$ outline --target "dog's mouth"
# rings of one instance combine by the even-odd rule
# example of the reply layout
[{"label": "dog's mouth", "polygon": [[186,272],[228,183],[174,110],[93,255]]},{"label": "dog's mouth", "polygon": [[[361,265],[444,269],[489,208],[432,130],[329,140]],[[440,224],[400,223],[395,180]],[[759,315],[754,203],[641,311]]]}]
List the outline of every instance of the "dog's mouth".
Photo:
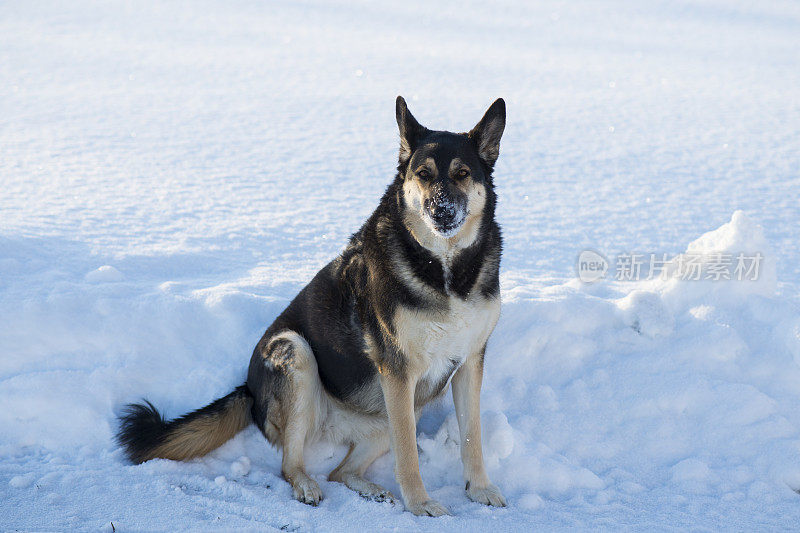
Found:
[{"label": "dog's mouth", "polygon": [[448,238],[454,236],[462,226],[466,218],[467,212],[466,206],[451,199],[442,197],[435,199],[427,199],[424,203],[423,209],[426,221],[434,231],[443,237]]}]

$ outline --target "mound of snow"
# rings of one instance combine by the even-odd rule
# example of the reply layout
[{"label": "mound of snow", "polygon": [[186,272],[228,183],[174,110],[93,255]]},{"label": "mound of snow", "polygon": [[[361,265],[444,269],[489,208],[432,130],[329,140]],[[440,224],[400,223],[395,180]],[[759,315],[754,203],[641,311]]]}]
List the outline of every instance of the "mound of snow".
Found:
[{"label": "mound of snow", "polygon": [[125,279],[124,275],[119,270],[112,266],[108,265],[105,265],[87,273],[84,277],[85,280],[90,283],[104,283],[121,281]]},{"label": "mound of snow", "polygon": [[513,431],[505,415],[499,412],[483,412],[482,419],[483,446],[485,455],[488,462],[493,464],[511,455],[514,445],[514,438]]},{"label": "mound of snow", "polygon": [[675,323],[672,315],[665,305],[661,296],[657,293],[641,290],[633,290],[626,296],[615,302],[620,311],[622,319],[626,325],[632,328],[637,332],[652,338],[660,336],[667,336],[672,332]]},{"label": "mound of snow", "polygon": [[692,302],[717,300],[736,301],[751,295],[769,297],[775,294],[777,287],[777,264],[776,257],[765,237],[763,228],[740,211],[735,211],[729,222],[712,231],[707,232],[689,244],[685,252],[677,256],[665,270],[667,280],[658,280],[653,283],[671,307],[684,307]]},{"label": "mound of snow", "polygon": [[242,456],[231,464],[230,470],[231,474],[234,478],[239,478],[245,476],[249,473],[251,468],[251,464],[250,459],[246,456]]}]

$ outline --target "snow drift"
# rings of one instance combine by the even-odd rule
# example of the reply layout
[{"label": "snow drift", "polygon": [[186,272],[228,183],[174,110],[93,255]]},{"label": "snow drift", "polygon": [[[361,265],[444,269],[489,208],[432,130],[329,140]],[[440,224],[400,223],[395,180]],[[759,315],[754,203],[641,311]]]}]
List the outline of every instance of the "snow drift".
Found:
[{"label": "snow drift", "polygon": [[[634,512],[643,501],[714,500],[717,507],[777,505],[796,501],[800,480],[800,420],[796,410],[800,387],[800,315],[795,308],[769,294],[775,290],[774,270],[759,283],[747,285],[745,281],[695,282],[674,279],[599,287],[573,282],[543,287],[504,277],[502,317],[488,349],[483,399],[484,443],[488,469],[509,497],[510,509],[490,512],[465,500],[460,479],[459,438],[449,398],[423,416],[419,438],[423,474],[431,493],[456,513],[441,524],[445,529],[465,521],[522,520],[561,503],[576,513],[601,513],[616,506]],[[360,525],[349,509],[409,526],[415,520],[400,508],[365,502],[341,487],[321,480],[346,450],[320,443],[306,459],[329,497],[314,511],[290,500],[290,487],[279,478],[280,457],[252,427],[209,456],[186,464],[157,460],[131,467],[114,444],[115,415],[124,403],[147,395],[173,416],[204,403],[243,381],[251,341],[290,298],[292,290],[248,292],[223,285],[180,293],[168,284],[140,293],[111,265],[49,287],[46,300],[19,301],[12,315],[9,289],[4,300],[4,346],[12,346],[0,364],[2,487],[9,523],[24,527],[94,525],[115,522],[115,527],[150,528],[129,500],[161,509],[193,509],[203,521],[218,513],[230,527],[255,521],[274,526]],[[711,252],[756,248],[772,258],[759,227],[737,212],[728,224],[695,240],[687,249]],[[373,466],[369,474],[396,491],[389,455]],[[280,509],[277,516],[256,510],[265,506]],[[46,520],[33,509],[50,508]],[[164,528],[178,520],[162,516]]]}]

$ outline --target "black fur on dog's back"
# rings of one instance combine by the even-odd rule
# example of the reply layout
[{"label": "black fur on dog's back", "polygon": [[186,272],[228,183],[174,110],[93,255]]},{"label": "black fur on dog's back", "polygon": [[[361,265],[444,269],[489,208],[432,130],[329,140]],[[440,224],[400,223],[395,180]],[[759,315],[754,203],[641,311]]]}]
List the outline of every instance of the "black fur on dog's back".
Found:
[{"label": "black fur on dog's back", "polygon": [[157,457],[175,460],[185,460],[205,455],[228,440],[251,423],[252,396],[246,385],[242,385],[229,394],[200,409],[191,412],[171,421],[167,421],[149,401],[139,404],[129,404],[120,418],[120,427],[117,439],[131,461],[137,464]]}]

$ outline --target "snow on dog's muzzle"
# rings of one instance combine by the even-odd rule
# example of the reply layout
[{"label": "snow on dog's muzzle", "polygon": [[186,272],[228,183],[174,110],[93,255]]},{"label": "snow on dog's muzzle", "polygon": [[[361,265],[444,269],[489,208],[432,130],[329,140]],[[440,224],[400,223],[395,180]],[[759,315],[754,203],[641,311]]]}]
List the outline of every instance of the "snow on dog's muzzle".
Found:
[{"label": "snow on dog's muzzle", "polygon": [[435,231],[446,237],[454,235],[463,223],[466,217],[466,198],[455,197],[440,189],[432,196],[424,200],[424,210],[431,226]]}]

